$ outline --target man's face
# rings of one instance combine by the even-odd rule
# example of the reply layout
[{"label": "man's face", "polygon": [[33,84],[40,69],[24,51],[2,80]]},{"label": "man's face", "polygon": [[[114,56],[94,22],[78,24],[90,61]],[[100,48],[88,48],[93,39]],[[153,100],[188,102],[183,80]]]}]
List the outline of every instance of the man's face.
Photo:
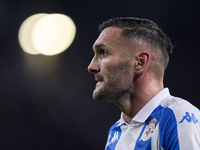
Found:
[{"label": "man's face", "polygon": [[89,66],[88,67],[88,71],[95,74],[95,79],[97,82],[95,90],[93,92],[93,97],[95,100],[99,100],[115,102],[123,96],[129,92],[132,87],[133,83],[133,60],[131,60],[132,55],[128,49],[128,45],[125,41],[121,35],[122,30],[118,28],[114,27],[111,27],[104,29],[98,38],[95,42],[93,46],[94,52],[95,54]]}]

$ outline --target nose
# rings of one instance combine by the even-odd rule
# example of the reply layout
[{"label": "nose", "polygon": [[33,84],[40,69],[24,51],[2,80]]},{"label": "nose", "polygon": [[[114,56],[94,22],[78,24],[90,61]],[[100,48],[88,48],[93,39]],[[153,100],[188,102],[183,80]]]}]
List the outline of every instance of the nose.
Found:
[{"label": "nose", "polygon": [[94,59],[96,58],[93,58],[90,63],[88,67],[88,71],[91,73],[96,73],[100,71],[99,65],[98,64],[96,60]]}]

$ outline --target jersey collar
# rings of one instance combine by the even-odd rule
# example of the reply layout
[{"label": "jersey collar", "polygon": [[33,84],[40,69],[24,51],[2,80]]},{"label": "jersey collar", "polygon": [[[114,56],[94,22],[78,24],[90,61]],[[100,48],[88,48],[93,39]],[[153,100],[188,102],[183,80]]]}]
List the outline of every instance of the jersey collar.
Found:
[{"label": "jersey collar", "polygon": [[[170,96],[169,89],[167,88],[165,88],[161,91],[150,100],[136,115],[132,120],[130,124],[131,125],[137,124],[140,123],[145,123],[145,122],[150,115],[154,110],[155,108],[159,106],[160,102],[167,97]],[[125,124],[126,124],[123,118],[123,111],[121,114],[120,124],[119,122],[118,126]]]}]

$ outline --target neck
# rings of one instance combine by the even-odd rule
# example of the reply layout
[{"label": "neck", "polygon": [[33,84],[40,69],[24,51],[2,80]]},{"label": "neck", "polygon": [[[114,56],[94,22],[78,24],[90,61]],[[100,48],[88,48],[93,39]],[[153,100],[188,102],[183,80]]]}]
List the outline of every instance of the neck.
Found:
[{"label": "neck", "polygon": [[[149,102],[152,98],[164,88],[162,82],[159,84],[151,80],[150,81],[148,80],[149,81],[144,82],[145,86],[143,85],[142,84],[142,83],[134,85],[135,88],[132,88],[130,92],[131,93],[128,93],[120,100],[116,103],[119,107],[123,113],[124,120],[128,123],[130,123],[135,115]],[[147,83],[149,84],[146,84]]]}]

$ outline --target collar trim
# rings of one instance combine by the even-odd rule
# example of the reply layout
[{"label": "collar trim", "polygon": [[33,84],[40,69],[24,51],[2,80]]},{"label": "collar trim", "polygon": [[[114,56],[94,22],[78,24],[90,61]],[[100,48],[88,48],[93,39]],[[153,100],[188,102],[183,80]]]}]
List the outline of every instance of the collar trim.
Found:
[{"label": "collar trim", "polygon": [[[170,96],[171,96],[168,88],[165,88],[157,94],[142,108],[136,115],[132,120],[130,124],[130,125],[132,124],[145,123],[145,122],[156,107],[158,107],[161,101],[166,98]],[[123,118],[123,113],[122,111],[120,119],[120,124],[119,122],[118,126],[124,125],[128,125],[127,124]]]}]

